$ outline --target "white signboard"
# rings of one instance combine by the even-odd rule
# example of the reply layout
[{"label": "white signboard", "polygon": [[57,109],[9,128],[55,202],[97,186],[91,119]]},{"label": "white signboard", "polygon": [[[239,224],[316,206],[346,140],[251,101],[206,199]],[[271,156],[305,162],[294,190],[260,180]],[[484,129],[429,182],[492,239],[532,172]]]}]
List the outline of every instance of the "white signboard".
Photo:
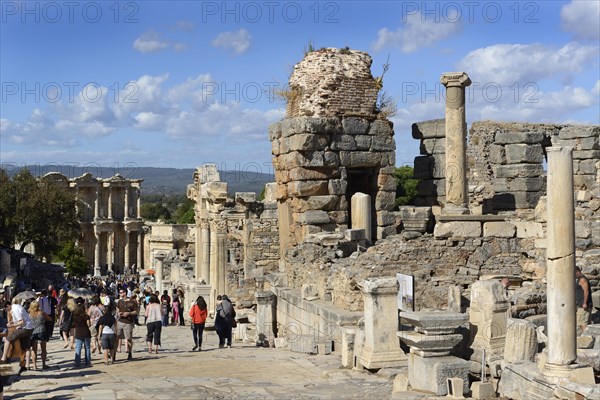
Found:
[{"label": "white signboard", "polygon": [[414,276],[397,273],[397,278],[399,285],[399,289],[397,297],[398,309],[405,311],[414,311]]}]

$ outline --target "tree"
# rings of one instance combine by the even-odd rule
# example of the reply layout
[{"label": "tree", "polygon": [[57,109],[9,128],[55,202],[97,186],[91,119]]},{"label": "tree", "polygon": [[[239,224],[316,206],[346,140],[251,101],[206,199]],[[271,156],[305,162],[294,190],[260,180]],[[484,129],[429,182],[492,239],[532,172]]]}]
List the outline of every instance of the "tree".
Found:
[{"label": "tree", "polygon": [[194,210],[195,202],[187,197],[177,208],[173,216],[173,217],[177,224],[192,224],[195,222],[194,215],[195,215]]},{"label": "tree", "polygon": [[69,275],[78,277],[86,275],[90,272],[87,265],[87,261],[83,252],[83,250],[75,246],[74,242],[67,242],[59,250],[56,255],[58,260],[64,262],[66,268],[69,274]]},{"label": "tree", "polygon": [[171,214],[168,209],[161,204],[146,203],[141,205],[140,213],[142,218],[146,220],[153,221],[157,221],[160,219],[164,221],[167,221],[171,219]]},{"label": "tree", "polygon": [[396,202],[395,200],[396,207],[404,205],[413,205],[417,194],[417,188],[418,180],[413,177],[414,175],[413,168],[409,166],[404,166],[396,168],[394,175],[397,184],[396,191]]},{"label": "tree", "polygon": [[75,196],[64,183],[51,181],[46,179],[37,179],[26,169],[22,169],[12,179],[11,184],[6,184],[7,174],[0,174],[0,204],[1,224],[8,226],[5,232],[4,228],[1,237],[4,244],[12,247],[16,242],[21,242],[21,251],[28,243],[33,243],[36,250],[36,255],[50,259],[61,247],[65,242],[74,241],[78,237],[80,230],[79,222],[76,213],[76,201]]},{"label": "tree", "polygon": [[7,247],[13,247],[18,230],[18,225],[14,219],[16,204],[14,194],[13,184],[8,175],[4,169],[0,169],[0,244],[1,244]]}]

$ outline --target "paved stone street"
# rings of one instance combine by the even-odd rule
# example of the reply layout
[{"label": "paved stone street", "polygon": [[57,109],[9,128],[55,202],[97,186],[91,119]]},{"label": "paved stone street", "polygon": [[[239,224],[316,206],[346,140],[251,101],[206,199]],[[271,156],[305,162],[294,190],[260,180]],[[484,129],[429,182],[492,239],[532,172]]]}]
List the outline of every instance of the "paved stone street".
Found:
[{"label": "paved stone street", "polygon": [[[134,360],[125,362],[126,353],[117,353],[117,363],[105,366],[102,357],[96,354],[92,356],[93,367],[73,369],[74,351],[63,349],[63,342],[56,339],[57,333],[49,344],[49,370],[26,371],[19,377],[13,374],[5,388],[5,398],[12,399],[193,399],[348,399],[391,398],[393,380],[385,375],[341,369],[339,355],[305,355],[281,349],[259,348],[237,342],[231,349],[219,349],[215,331],[206,332],[202,352],[191,352],[193,343],[189,326],[174,326],[163,329],[162,341],[164,346],[160,355],[150,355],[145,349],[146,326],[139,326],[134,331]],[[3,366],[2,375],[7,375],[9,370],[17,372],[19,363],[15,360],[8,366]]]}]

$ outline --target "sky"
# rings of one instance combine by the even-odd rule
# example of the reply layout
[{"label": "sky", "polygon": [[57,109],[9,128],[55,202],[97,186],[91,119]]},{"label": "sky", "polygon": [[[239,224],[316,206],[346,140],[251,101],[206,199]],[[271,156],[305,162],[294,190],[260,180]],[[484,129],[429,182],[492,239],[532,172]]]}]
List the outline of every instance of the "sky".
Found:
[{"label": "sky", "polygon": [[481,120],[600,124],[600,0],[544,1],[125,1],[0,1],[0,162],[6,169],[27,165],[60,164],[132,170],[132,166],[194,168],[205,163],[217,163],[220,169],[272,173],[268,126],[284,117],[285,102],[274,93],[285,88],[292,69],[302,58],[309,43],[315,47],[347,47],[368,52],[373,57],[372,74],[380,77],[387,62],[390,66],[383,79],[383,90],[397,102],[397,114],[391,118],[394,124],[397,166],[410,165],[419,153],[419,142],[411,137],[411,123],[445,117],[445,88],[438,82],[443,72],[466,71],[473,83],[467,90],[467,123]]}]

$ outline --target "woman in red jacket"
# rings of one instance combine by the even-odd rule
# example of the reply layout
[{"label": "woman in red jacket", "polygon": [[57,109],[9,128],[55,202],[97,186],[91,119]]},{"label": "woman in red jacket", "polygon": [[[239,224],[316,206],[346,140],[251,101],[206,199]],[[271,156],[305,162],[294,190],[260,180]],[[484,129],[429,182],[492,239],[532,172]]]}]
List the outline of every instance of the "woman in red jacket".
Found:
[{"label": "woman in red jacket", "polygon": [[199,296],[189,312],[189,315],[192,319],[192,327],[193,337],[195,345],[192,350],[193,351],[197,350],[201,351],[203,331],[204,329],[207,316],[207,304],[202,296]]}]

